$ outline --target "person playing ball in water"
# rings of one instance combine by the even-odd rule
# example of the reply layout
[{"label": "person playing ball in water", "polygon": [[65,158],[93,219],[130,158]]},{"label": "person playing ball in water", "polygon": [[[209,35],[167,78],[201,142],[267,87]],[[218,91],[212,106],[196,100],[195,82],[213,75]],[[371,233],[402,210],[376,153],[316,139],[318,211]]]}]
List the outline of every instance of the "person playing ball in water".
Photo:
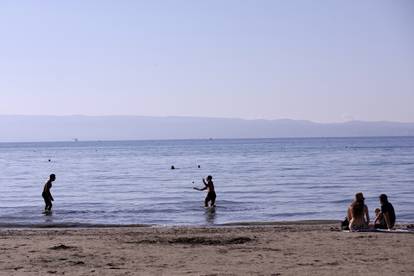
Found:
[{"label": "person playing ball in water", "polygon": [[52,187],[52,182],[56,180],[56,178],[55,174],[51,174],[48,180],[45,184],[43,189],[42,196],[45,202],[45,212],[50,214],[52,206],[52,201],[54,201],[54,199],[51,194],[50,190]]},{"label": "person playing ball in water", "polygon": [[205,207],[209,207],[208,203],[210,202],[210,207],[215,207],[216,194],[215,191],[214,186],[211,175],[208,175],[206,179],[202,178],[203,184],[204,182],[205,187],[201,188],[193,187],[195,190],[202,191],[207,190],[207,195],[205,199]]}]

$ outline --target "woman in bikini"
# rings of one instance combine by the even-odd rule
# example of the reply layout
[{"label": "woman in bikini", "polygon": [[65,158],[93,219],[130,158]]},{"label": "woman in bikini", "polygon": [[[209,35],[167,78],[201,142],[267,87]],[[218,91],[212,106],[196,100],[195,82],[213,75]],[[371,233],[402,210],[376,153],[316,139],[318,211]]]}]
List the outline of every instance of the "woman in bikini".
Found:
[{"label": "woman in bikini", "polygon": [[361,230],[368,229],[369,221],[369,217],[368,208],[365,204],[364,201],[364,197],[362,193],[358,193],[355,195],[355,199],[348,209],[348,211],[349,229],[352,231],[356,231]]}]

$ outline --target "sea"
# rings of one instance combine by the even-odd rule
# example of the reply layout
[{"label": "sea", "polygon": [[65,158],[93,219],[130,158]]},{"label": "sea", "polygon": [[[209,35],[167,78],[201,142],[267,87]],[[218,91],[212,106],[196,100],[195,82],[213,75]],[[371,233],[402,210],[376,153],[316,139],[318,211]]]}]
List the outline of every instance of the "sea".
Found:
[{"label": "sea", "polygon": [[[347,208],[357,192],[363,192],[372,218],[376,207],[380,207],[378,196],[383,193],[387,194],[396,211],[398,223],[414,223],[414,137],[366,137],[362,138],[292,138],[270,139],[227,139],[136,141],[91,141],[12,143],[0,143],[0,227],[97,226],[142,225],[164,226],[185,225],[223,225],[242,222],[263,222],[313,220],[341,220],[345,217]],[[195,191],[193,187],[203,188],[202,178],[212,174],[217,196],[216,208],[204,208],[205,192]],[[55,200],[52,214],[43,214],[44,202],[41,195],[44,184],[51,173],[57,174],[51,190]]]}]

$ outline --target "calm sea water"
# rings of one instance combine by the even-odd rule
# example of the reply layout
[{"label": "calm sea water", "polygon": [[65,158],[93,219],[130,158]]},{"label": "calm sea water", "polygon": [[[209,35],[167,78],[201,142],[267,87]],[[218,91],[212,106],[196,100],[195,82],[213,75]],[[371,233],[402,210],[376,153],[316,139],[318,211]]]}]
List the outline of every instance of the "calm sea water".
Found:
[{"label": "calm sea water", "polygon": [[[69,224],[106,224],[207,225],[246,221],[277,221],[323,219],[342,219],[348,206],[356,192],[363,191],[372,217],[374,208],[379,207],[378,194],[387,193],[396,210],[398,222],[414,222],[414,137],[393,138],[342,138],[219,140],[141,141],[37,143],[0,143],[0,225]],[[193,191],[192,186],[202,187],[201,178],[213,174],[217,195],[217,206],[214,212],[203,208],[204,192]],[[58,175],[51,191],[55,198],[53,215],[42,215],[44,204],[41,195],[43,185],[50,173]],[[177,170],[170,170],[172,164]]]}]

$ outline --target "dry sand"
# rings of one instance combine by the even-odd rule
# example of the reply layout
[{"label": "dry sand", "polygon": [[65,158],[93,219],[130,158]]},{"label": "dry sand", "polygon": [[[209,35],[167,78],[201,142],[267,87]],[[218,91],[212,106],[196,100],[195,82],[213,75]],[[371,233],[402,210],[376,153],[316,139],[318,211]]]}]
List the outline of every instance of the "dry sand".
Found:
[{"label": "dry sand", "polygon": [[205,228],[199,227],[147,227],[64,229],[0,229],[0,275],[182,275],[414,275],[414,234],[373,233],[345,233],[331,228],[338,225],[310,223],[295,223]]}]

